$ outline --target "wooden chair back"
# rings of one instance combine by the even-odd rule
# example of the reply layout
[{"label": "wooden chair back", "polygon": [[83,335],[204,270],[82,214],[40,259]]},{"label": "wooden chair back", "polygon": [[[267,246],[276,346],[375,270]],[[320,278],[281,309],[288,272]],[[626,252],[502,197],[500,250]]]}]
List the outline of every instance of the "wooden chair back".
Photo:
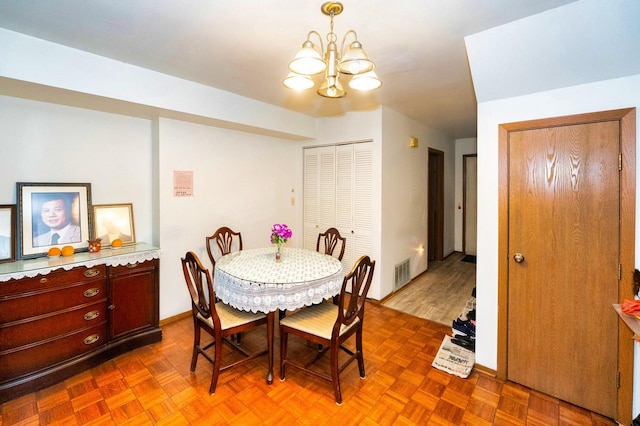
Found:
[{"label": "wooden chair back", "polygon": [[364,316],[364,310],[366,298],[372,281],[375,264],[368,256],[361,256],[354,265],[351,271],[344,277],[339,299],[338,317],[334,327],[334,333],[339,332],[341,326],[351,324],[358,318],[362,323]]},{"label": "wooden chair back", "polygon": [[205,319],[213,317],[214,328],[216,324],[216,319],[219,327],[219,321],[215,312],[215,292],[213,288],[211,276],[209,270],[203,266],[200,260],[194,252],[189,251],[181,261],[186,284],[190,294],[192,302],[192,308],[194,319],[200,314]]},{"label": "wooden chair back", "polygon": [[[342,261],[344,254],[346,246],[346,238],[341,236],[340,232],[335,228],[333,227],[326,230],[325,232],[318,235],[316,247],[316,251],[327,254],[333,256],[335,250],[338,245],[340,245],[340,250],[337,256],[336,256],[338,260]],[[321,250],[321,242],[324,244],[322,244],[324,251]]]},{"label": "wooden chair back", "polygon": [[210,236],[205,237],[205,246],[212,265],[215,268],[215,260],[221,256],[228,254],[234,251],[242,250],[243,246],[241,232],[236,232],[225,226],[218,229]]}]

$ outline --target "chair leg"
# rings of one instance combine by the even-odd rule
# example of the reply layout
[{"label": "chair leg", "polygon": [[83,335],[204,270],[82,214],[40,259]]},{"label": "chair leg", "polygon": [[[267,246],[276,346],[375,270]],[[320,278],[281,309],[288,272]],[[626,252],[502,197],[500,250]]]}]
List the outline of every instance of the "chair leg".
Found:
[{"label": "chair leg", "polygon": [[356,332],[356,343],[357,359],[359,370],[360,376],[363,380],[365,377],[365,369],[363,353],[362,337],[363,333],[362,326]]},{"label": "chair leg", "polygon": [[215,336],[215,341],[220,343],[214,345],[214,361],[212,378],[210,386],[209,393],[211,394],[215,393],[217,385],[218,378],[220,373],[222,354],[222,337],[218,335]]},{"label": "chair leg", "polygon": [[339,348],[339,344],[336,342],[332,342],[331,347],[331,353],[330,357],[332,382],[333,384],[336,404],[341,405],[342,401],[340,385],[339,376],[339,367],[338,362]]},{"label": "chair leg", "polygon": [[280,339],[281,346],[280,351],[280,380],[283,381],[285,380],[285,362],[287,353],[288,333],[282,331],[281,328]]},{"label": "chair leg", "polygon": [[196,368],[198,353],[198,348],[200,345],[200,341],[201,333],[200,328],[196,321],[194,321],[194,340],[193,347],[191,364],[190,369],[191,372],[194,372]]}]

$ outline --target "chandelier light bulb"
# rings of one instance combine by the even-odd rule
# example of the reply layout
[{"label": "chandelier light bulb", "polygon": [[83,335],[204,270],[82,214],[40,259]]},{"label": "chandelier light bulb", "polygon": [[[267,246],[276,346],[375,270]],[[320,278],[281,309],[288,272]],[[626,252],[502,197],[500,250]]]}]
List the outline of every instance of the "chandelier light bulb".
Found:
[{"label": "chandelier light bulb", "polygon": [[314,83],[310,76],[306,75],[297,74],[291,71],[283,81],[283,85],[291,89],[298,91],[306,90],[314,86]]},{"label": "chandelier light bulb", "polygon": [[314,44],[310,40],[306,40],[294,58],[289,64],[289,69],[296,74],[311,75],[319,73],[326,69],[326,64],[322,58],[320,52],[316,49]]},{"label": "chandelier light bulb", "polygon": [[354,76],[349,83],[349,87],[356,90],[363,91],[368,91],[373,90],[379,88],[382,84],[378,77],[374,71],[371,71]]}]

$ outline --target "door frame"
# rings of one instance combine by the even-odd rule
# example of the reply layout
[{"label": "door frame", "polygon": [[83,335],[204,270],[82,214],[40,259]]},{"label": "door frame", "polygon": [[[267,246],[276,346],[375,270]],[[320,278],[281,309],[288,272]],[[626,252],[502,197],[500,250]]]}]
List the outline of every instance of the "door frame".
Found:
[{"label": "door frame", "polygon": [[[507,378],[507,340],[508,264],[508,239],[509,235],[508,222],[508,202],[509,168],[508,145],[510,132],[568,125],[573,125],[604,121],[620,121],[621,152],[620,170],[620,259],[621,271],[618,291],[620,304],[625,299],[633,299],[633,278],[635,266],[635,219],[636,175],[635,171],[636,141],[635,108],[614,110],[503,124],[499,125],[498,166],[499,209],[498,242],[498,321],[497,376],[503,379]],[[623,424],[631,424],[633,389],[633,334],[623,321],[618,321],[618,362],[619,386],[617,398],[617,420]]]},{"label": "door frame", "polygon": [[[477,153],[472,154],[467,154],[463,155],[463,192],[462,215],[462,249],[464,254],[466,254],[467,220],[467,182],[468,184],[467,175],[467,162],[468,158],[476,158],[476,171],[477,169]],[[477,176],[476,178],[476,189],[477,187]],[[476,190],[476,200],[477,198],[477,188]],[[477,205],[476,207],[476,214],[477,212]]]},{"label": "door frame", "polygon": [[[428,226],[427,232],[429,233],[427,240],[429,242],[434,241],[434,247],[428,246],[428,253],[433,253],[434,261],[442,261],[444,257],[443,249],[444,233],[444,152],[429,147],[428,152],[428,165],[430,166],[432,157],[437,165],[436,172],[436,176],[435,194],[431,194],[432,188],[431,182],[428,182],[428,200],[435,200],[435,208],[436,212],[435,225],[435,230]],[[434,206],[428,206],[429,211]],[[428,176],[431,177],[431,171],[429,171]]]}]

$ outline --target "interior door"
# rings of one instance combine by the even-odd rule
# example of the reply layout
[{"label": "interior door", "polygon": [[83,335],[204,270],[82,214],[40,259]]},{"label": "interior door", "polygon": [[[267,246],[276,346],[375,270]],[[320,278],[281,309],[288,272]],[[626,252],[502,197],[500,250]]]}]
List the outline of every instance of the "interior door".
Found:
[{"label": "interior door", "polygon": [[620,230],[620,175],[619,170],[620,136],[618,120],[510,132],[508,142],[508,264],[507,379],[613,418],[617,416],[618,318],[611,307],[619,301]]},{"label": "interior door", "polygon": [[443,260],[444,216],[444,152],[429,148],[428,179],[428,257],[428,261],[438,261]]},{"label": "interior door", "polygon": [[477,154],[463,155],[463,253],[469,255],[477,255]]}]

